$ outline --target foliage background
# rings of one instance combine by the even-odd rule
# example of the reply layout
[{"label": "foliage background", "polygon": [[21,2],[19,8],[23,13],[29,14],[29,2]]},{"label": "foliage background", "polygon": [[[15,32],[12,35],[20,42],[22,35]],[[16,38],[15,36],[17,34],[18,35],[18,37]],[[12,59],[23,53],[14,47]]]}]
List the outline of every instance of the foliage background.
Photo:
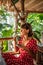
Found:
[{"label": "foliage background", "polygon": [[[10,16],[10,14],[6,11],[4,6],[1,6],[0,9],[0,38],[12,37],[14,31],[13,30],[13,25],[9,24],[8,24],[7,20],[7,16]],[[8,49],[8,41],[3,41],[3,51],[7,51]]]},{"label": "foliage background", "polygon": [[31,24],[32,26],[33,31],[34,31],[39,39],[41,38],[41,33],[43,30],[43,13],[29,13],[27,18],[27,22]]}]

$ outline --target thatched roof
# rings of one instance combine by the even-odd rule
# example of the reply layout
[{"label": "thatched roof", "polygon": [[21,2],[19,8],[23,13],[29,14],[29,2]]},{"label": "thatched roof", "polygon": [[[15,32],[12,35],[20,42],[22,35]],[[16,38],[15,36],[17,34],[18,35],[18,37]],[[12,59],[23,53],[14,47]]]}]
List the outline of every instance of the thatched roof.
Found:
[{"label": "thatched roof", "polygon": [[[33,11],[37,11],[41,12],[42,11],[43,13],[43,0],[25,0],[25,10]],[[21,9],[20,4],[20,2],[19,2],[15,5],[20,9]]]},{"label": "thatched roof", "polygon": [[[43,0],[25,0],[25,4],[24,2],[25,6],[25,10],[32,11],[33,12],[37,11],[35,12],[43,12]],[[17,8],[20,10],[21,10],[21,5],[20,1],[16,3]],[[3,0],[3,2],[5,5],[7,1],[11,4],[11,0],[7,0]],[[10,7],[9,10],[15,10],[14,7]],[[2,0],[0,0],[1,3]]]}]

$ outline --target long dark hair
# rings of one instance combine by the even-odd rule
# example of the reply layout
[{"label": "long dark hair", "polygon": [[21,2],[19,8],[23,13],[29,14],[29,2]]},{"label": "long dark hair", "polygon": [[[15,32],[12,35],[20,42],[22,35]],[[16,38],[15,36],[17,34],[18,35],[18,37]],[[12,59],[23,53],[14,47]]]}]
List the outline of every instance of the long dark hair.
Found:
[{"label": "long dark hair", "polygon": [[31,24],[27,23],[25,23],[21,25],[21,28],[28,30],[29,29],[28,37],[31,37],[33,35],[32,28]]}]

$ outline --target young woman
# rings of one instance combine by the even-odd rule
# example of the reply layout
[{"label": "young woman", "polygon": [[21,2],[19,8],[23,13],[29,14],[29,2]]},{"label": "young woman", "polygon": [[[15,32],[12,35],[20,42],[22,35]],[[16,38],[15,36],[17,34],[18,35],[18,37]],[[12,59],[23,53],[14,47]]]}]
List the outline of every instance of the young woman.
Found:
[{"label": "young woman", "polygon": [[20,32],[22,37],[20,41],[19,42],[20,46],[21,44],[21,48],[19,48],[20,55],[17,57],[13,55],[8,53],[4,54],[3,53],[3,57],[4,57],[7,64],[8,65],[34,65],[33,60],[33,53],[35,56],[38,50],[37,43],[37,41],[33,38],[33,34],[31,25],[28,23],[26,23],[22,25],[21,28],[21,32]]}]

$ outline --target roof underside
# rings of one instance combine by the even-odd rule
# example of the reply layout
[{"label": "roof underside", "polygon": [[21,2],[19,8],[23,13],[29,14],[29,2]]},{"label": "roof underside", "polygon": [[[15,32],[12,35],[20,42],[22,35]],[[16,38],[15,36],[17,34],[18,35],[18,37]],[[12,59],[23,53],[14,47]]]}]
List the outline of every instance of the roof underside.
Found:
[{"label": "roof underside", "polygon": [[[31,11],[35,12],[34,11],[38,12],[36,11],[40,12],[43,12],[43,0],[25,0],[25,10]],[[21,9],[21,5],[20,0],[17,4],[16,2],[16,6],[20,11]],[[8,1],[9,1],[10,4],[11,2],[11,0],[4,0],[3,1],[3,3],[6,4],[7,2]],[[15,10],[14,7],[10,7],[9,10],[13,10],[11,9]],[[1,1],[2,0],[0,0],[0,1]]]}]

